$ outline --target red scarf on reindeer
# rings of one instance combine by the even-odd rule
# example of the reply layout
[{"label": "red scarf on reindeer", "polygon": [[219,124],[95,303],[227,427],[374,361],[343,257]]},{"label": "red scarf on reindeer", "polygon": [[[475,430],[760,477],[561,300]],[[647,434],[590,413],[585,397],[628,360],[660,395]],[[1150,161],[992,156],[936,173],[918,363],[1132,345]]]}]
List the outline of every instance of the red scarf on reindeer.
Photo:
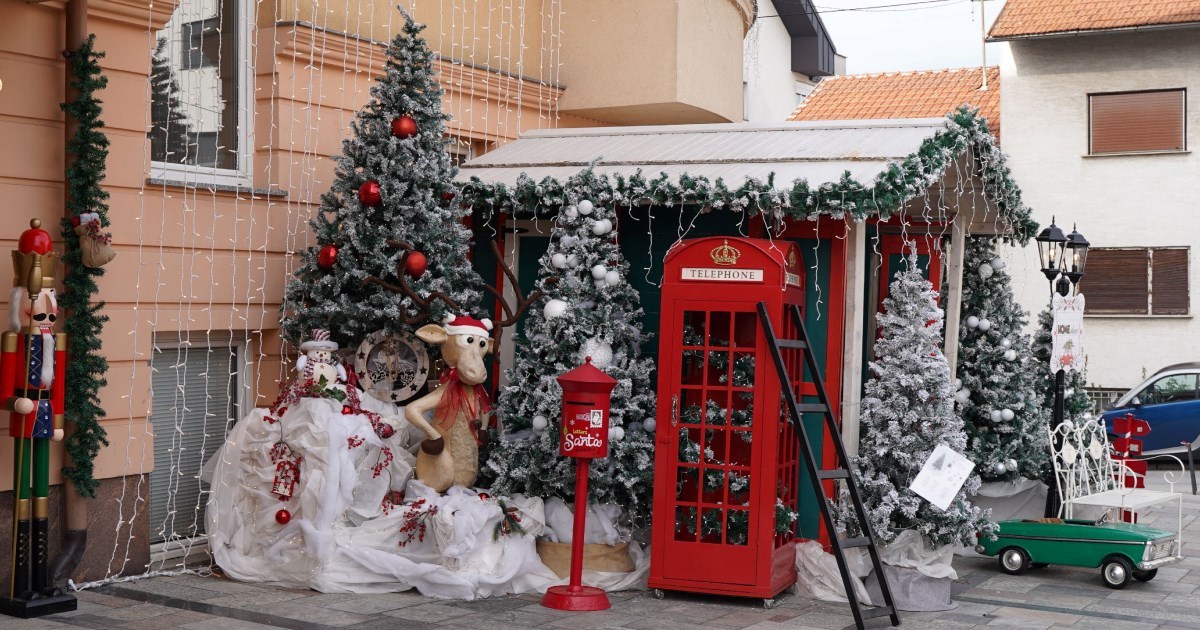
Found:
[{"label": "red scarf on reindeer", "polygon": [[[440,381],[446,389],[435,410],[434,420],[447,431],[453,426],[460,412],[471,421],[490,410],[490,398],[485,387],[481,384],[470,386],[465,385],[459,380],[456,368],[452,368],[441,376]],[[482,445],[474,422],[469,422],[469,428],[477,444]],[[489,423],[485,418],[479,428],[486,429]]]}]

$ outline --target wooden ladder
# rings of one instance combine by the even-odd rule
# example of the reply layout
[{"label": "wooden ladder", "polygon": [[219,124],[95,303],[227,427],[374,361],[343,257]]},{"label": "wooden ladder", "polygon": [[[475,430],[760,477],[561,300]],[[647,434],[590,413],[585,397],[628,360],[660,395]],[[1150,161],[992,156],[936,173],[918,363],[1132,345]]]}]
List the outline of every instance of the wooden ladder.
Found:
[{"label": "wooden ladder", "polygon": [[[901,625],[875,543],[874,533],[866,516],[856,483],[850,471],[849,461],[824,385],[822,376],[812,352],[801,312],[797,305],[786,306],[788,316],[792,317],[799,339],[779,339],[776,334],[765,302],[759,302],[757,307],[760,321],[778,374],[789,420],[794,428],[803,458],[818,501],[823,522],[830,536],[830,545],[837,562],[846,594],[857,628],[863,629],[865,619],[888,616],[893,626]],[[884,602],[882,606],[865,607],[859,602],[853,586],[844,550],[857,547],[866,547],[879,583]],[[862,534],[860,537],[839,539],[822,483],[827,480],[845,480]],[[837,468],[820,469],[812,449],[812,442],[802,420],[803,413],[821,413],[824,419],[824,426],[831,434],[837,458]],[[786,367],[782,353],[783,348],[801,350],[816,388],[817,403],[798,403],[792,384],[793,380]]]}]

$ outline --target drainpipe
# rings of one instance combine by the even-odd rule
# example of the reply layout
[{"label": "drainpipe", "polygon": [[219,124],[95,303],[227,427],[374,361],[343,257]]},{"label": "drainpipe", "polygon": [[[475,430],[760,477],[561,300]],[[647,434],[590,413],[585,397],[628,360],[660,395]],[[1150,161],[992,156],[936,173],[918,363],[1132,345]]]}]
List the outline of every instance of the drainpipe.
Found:
[{"label": "drainpipe", "polygon": [[[61,584],[68,580],[80,562],[86,546],[88,519],[88,501],[77,492],[72,482],[64,479],[64,537],[59,555],[55,558],[51,567],[51,576],[54,583]],[[67,0],[65,17],[65,41],[66,51],[77,51],[88,36],[88,11],[87,0]],[[64,116],[64,148],[77,132],[78,126],[70,117]],[[79,96],[70,86],[72,78],[69,61],[64,64],[64,74],[66,86],[66,98],[68,102]],[[69,166],[74,156],[66,153],[64,166]],[[72,428],[68,427],[66,432],[71,432]],[[73,465],[68,459],[67,466]]]}]

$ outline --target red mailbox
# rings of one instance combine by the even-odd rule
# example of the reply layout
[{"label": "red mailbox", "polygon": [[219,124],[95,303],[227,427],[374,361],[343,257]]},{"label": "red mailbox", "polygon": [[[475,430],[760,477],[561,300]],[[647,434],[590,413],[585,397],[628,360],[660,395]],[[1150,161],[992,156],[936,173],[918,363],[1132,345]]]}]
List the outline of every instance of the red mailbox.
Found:
[{"label": "red mailbox", "polygon": [[590,459],[607,457],[608,434],[611,391],[615,388],[617,381],[592,365],[591,357],[587,357],[585,364],[556,378],[563,392],[563,409],[560,439],[560,455],[576,458],[576,484],[570,577],[568,585],[549,587],[541,602],[543,606],[560,610],[579,611],[592,611],[608,609],[610,604],[606,594],[602,589],[582,585],[583,553],[587,507],[587,490]]},{"label": "red mailbox", "polygon": [[610,406],[610,394],[617,382],[593,365],[589,356],[585,364],[556,378],[563,390],[563,409],[560,439],[560,455],[578,458],[603,458],[607,456]]}]

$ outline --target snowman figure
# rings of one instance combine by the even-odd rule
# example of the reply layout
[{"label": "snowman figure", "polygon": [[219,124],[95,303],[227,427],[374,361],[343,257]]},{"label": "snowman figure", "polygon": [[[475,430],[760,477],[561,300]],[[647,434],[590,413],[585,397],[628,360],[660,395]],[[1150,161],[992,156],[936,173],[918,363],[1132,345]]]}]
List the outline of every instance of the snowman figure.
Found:
[{"label": "snowman figure", "polygon": [[331,340],[329,331],[324,329],[312,329],[311,338],[300,345],[300,351],[306,353],[298,358],[295,368],[302,383],[316,384],[324,377],[328,385],[344,384],[347,378],[347,374],[341,362],[333,354],[339,349],[339,345]]}]

